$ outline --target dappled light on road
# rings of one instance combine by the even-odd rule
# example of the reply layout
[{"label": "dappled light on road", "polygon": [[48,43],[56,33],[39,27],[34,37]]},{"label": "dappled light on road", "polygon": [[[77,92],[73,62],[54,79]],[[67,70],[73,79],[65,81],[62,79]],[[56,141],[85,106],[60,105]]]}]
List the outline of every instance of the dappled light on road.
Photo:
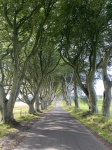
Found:
[{"label": "dappled light on road", "polygon": [[61,108],[58,102],[57,101],[56,107],[54,110],[47,112],[43,118],[40,118],[40,121],[36,123],[30,131],[27,137],[20,146],[15,150],[108,150],[101,142],[92,135],[90,131],[89,131],[78,121],[63,110]]}]

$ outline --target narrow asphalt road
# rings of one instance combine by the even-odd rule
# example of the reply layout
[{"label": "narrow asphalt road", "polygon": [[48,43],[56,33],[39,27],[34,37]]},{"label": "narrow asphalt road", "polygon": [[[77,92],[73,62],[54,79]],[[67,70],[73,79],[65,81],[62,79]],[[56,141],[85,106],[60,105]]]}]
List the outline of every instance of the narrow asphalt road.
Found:
[{"label": "narrow asphalt road", "polygon": [[76,119],[71,116],[60,107],[58,101],[55,109],[46,113],[45,116],[40,119],[29,131],[28,135],[20,145],[14,150],[108,150],[102,142],[98,139],[80,123]]}]

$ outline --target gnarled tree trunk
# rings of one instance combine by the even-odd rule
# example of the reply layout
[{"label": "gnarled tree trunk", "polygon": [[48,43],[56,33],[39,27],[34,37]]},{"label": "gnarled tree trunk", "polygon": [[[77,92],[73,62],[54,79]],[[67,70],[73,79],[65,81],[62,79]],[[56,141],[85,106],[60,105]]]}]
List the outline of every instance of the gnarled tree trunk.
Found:
[{"label": "gnarled tree trunk", "polygon": [[32,101],[28,103],[29,108],[28,113],[30,114],[34,114],[35,112],[34,106],[34,102]]},{"label": "gnarled tree trunk", "polygon": [[66,103],[66,105],[70,105],[69,104],[66,91],[66,86],[64,81],[64,77],[62,75],[62,91],[63,97]]},{"label": "gnarled tree trunk", "polygon": [[1,82],[0,84],[0,106],[1,118],[1,122],[2,120],[5,124],[5,120],[7,115],[7,109],[6,104],[7,106],[7,101],[5,95],[5,91],[3,86]]},{"label": "gnarled tree trunk", "polygon": [[8,101],[7,100],[7,104],[6,108],[7,106],[7,111],[4,122],[7,123],[9,123],[15,120],[14,119],[13,111],[16,100],[20,90],[20,88],[22,81],[17,75],[14,75],[12,87],[10,94],[10,97]]},{"label": "gnarled tree trunk", "polygon": [[39,93],[37,91],[35,98],[35,109],[37,112],[40,111],[40,102],[39,97]]},{"label": "gnarled tree trunk", "polygon": [[[102,112],[104,116],[108,116],[109,118],[110,114],[110,110],[111,98],[111,88],[110,84],[108,84],[107,80],[105,83],[105,90],[103,94],[103,99]],[[106,85],[107,85],[107,86],[106,87]]]},{"label": "gnarled tree trunk", "polygon": [[102,74],[104,86],[104,90],[103,99],[102,111],[103,115],[108,116],[109,118],[110,114],[110,110],[111,98],[111,93],[112,81],[110,81],[110,80],[107,73],[107,69],[108,63],[110,56],[112,53],[112,46],[111,46],[108,52],[105,54],[102,65]]},{"label": "gnarled tree trunk", "polygon": [[79,108],[78,96],[77,91],[77,81],[75,75],[74,77],[74,98],[75,108]]},{"label": "gnarled tree trunk", "polygon": [[[89,98],[89,94],[88,87],[83,84],[80,78],[79,73],[78,73],[76,68],[74,68],[74,74],[77,80],[77,82],[80,87],[87,97],[88,100]],[[90,109],[89,102],[88,104],[88,105]],[[87,83],[86,84],[87,86]]]},{"label": "gnarled tree trunk", "polygon": [[88,77],[88,87],[89,97],[88,102],[89,106],[89,110],[94,113],[97,113],[98,111],[97,103],[97,99],[96,92],[94,86],[94,76],[95,72],[93,71],[91,71]]}]

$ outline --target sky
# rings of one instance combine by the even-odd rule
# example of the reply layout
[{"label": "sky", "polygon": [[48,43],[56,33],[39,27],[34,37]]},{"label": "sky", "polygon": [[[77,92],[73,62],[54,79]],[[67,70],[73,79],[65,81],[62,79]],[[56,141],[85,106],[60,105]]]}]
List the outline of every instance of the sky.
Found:
[{"label": "sky", "polygon": [[103,95],[104,88],[103,81],[101,80],[97,80],[95,87],[96,93],[98,95]]}]

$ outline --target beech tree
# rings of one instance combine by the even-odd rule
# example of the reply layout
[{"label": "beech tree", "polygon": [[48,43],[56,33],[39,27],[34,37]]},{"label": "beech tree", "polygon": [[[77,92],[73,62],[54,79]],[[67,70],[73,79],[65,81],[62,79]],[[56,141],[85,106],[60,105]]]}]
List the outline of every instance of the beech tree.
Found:
[{"label": "beech tree", "polygon": [[102,64],[102,74],[104,86],[103,100],[103,104],[102,109],[103,115],[108,116],[109,118],[110,114],[110,110],[111,98],[111,92],[112,82],[108,75],[107,70],[109,59],[111,55],[112,57],[112,46],[110,46],[109,49],[104,56]]},{"label": "beech tree", "polygon": [[[102,34],[105,31],[108,24],[108,20],[106,11],[106,6],[107,4],[105,0],[103,1],[91,1],[86,1],[80,2],[74,1],[74,4],[70,2],[66,1],[68,2],[68,6],[64,5],[66,10],[68,10],[63,13],[67,17],[63,19],[65,23],[62,29],[62,36],[61,49],[62,57],[65,57],[67,61],[66,62],[74,68],[76,74],[77,80],[80,86],[86,94],[88,98],[89,107],[91,112],[96,112],[98,111],[97,106],[97,98],[93,83],[94,83],[95,74],[97,67],[100,63],[100,60],[97,61],[97,56],[99,53],[99,45],[101,38]],[[85,71],[86,73],[85,78],[86,76],[85,81],[86,85],[81,84],[79,72],[80,72],[76,67],[76,65],[79,69],[81,64],[86,64]]]},{"label": "beech tree", "polygon": [[112,3],[108,1],[107,10],[107,17],[109,21],[108,22],[107,30],[103,36],[105,44],[104,48],[106,49],[103,57],[103,61],[101,67],[102,65],[102,75],[104,86],[103,100],[103,104],[102,109],[103,115],[108,116],[110,116],[110,110],[111,98],[111,94],[112,80],[109,76],[108,72],[107,69],[108,71],[108,66],[111,66],[112,64],[112,18],[111,14],[112,10]]},{"label": "beech tree", "polygon": [[[2,10],[4,25],[6,28],[7,33],[10,38],[10,43],[11,43],[8,51],[10,52],[10,58],[12,63],[13,69],[13,76],[12,87],[10,93],[10,97],[7,103],[6,110],[5,108],[6,112],[3,117],[4,121],[5,122],[9,122],[13,120],[14,120],[13,115],[13,110],[16,99],[19,93],[20,87],[26,71],[29,60],[32,57],[37,53],[39,44],[40,44],[40,40],[42,36],[43,31],[43,27],[46,21],[53,6],[54,2],[53,0],[48,0],[39,2],[35,1],[31,2],[32,1],[21,1],[17,2],[13,1],[13,8],[11,2],[7,0],[8,1],[1,2]],[[33,40],[31,49],[27,49],[27,45],[30,44],[32,40]],[[31,38],[32,36],[33,34],[33,38]]]}]

